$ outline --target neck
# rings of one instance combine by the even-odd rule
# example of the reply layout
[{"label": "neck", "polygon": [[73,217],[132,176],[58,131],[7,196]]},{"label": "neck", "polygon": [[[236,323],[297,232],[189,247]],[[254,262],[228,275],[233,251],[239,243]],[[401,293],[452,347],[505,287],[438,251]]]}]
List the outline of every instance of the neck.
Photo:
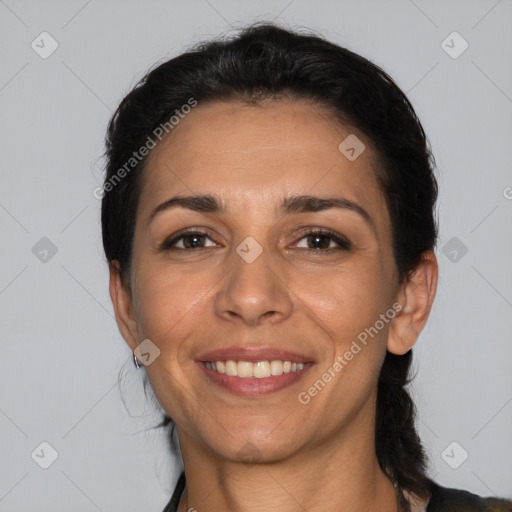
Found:
[{"label": "neck", "polygon": [[189,438],[180,433],[180,443],[187,479],[187,484],[180,503],[179,512],[198,511],[220,512],[227,510],[239,512],[288,512],[302,510],[313,512],[332,510],[338,512],[363,511],[397,512],[397,503],[394,486],[380,468],[375,453],[373,436],[361,436],[360,431],[357,437],[350,436],[341,441],[337,438],[309,450],[305,449],[284,460],[261,463],[251,465],[219,458],[201,449]]}]

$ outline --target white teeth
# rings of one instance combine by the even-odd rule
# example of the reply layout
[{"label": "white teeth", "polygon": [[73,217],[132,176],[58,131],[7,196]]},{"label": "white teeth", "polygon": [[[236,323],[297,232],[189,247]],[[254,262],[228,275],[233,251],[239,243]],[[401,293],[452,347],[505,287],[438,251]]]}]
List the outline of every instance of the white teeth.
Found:
[{"label": "white teeth", "polygon": [[271,366],[269,362],[267,361],[261,361],[254,364],[253,365],[253,371],[254,377],[259,378],[267,378],[271,376]]},{"label": "white teeth", "polygon": [[248,378],[253,377],[253,364],[250,362],[240,361],[238,362],[237,371],[237,376],[244,378]]},{"label": "white teeth", "polygon": [[238,375],[237,368],[237,363],[231,360],[227,360],[229,361],[226,361],[225,372],[228,376],[236,376]]},{"label": "white teeth", "polygon": [[206,367],[211,370],[216,371],[219,373],[224,373],[229,376],[236,376],[240,378],[267,378],[273,376],[279,376],[284,373],[297,372],[303,370],[306,364],[302,363],[293,363],[289,361],[274,360],[270,361],[266,360],[255,362],[227,360],[227,361],[205,362]]},{"label": "white teeth", "polygon": [[270,363],[270,367],[271,375],[276,376],[280,376],[283,372],[283,364],[280,360],[275,360]]}]

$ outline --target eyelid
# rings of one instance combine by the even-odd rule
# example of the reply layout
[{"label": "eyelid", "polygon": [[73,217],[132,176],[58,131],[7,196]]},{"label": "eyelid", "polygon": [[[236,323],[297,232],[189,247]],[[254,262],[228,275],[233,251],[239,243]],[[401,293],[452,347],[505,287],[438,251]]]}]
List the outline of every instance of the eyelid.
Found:
[{"label": "eyelid", "polygon": [[[299,238],[297,242],[298,242],[307,237],[319,234],[319,235],[328,237],[333,241],[338,244],[338,248],[333,248],[321,250],[318,250],[318,252],[329,252],[339,250],[345,250],[347,251],[352,250],[353,246],[352,242],[344,235],[333,230],[316,226],[309,226],[301,228],[306,230],[298,234]],[[303,249],[309,251],[315,251],[315,249]]]},{"label": "eyelid", "polygon": [[[336,232],[330,229],[317,226],[302,226],[294,236],[299,237],[295,243],[296,244],[306,237],[316,235],[326,236],[336,243],[338,247],[323,249],[314,249],[304,248],[298,249],[306,251],[322,253],[329,253],[333,251],[339,251],[343,250],[348,251],[352,250],[353,246],[352,242],[344,235]],[[174,247],[179,240],[188,235],[199,234],[209,238],[212,242],[216,243],[213,239],[209,229],[196,226],[196,227],[185,228],[175,233],[163,241],[160,245],[160,250],[194,251],[198,249],[184,249]],[[204,249],[205,247],[199,249]]]},{"label": "eyelid", "polygon": [[[212,239],[211,233],[209,229],[196,226],[198,227],[193,227],[185,228],[175,233],[164,239],[164,240],[159,246],[161,250],[168,250],[173,249],[173,245],[182,238],[188,235],[196,234],[200,234],[211,239]],[[187,250],[185,249],[177,249],[180,250]]]}]

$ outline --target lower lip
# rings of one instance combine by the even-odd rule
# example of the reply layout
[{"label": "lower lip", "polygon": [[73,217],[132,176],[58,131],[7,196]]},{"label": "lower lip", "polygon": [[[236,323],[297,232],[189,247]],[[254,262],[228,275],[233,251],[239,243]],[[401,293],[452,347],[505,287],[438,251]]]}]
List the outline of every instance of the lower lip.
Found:
[{"label": "lower lip", "polygon": [[201,361],[196,363],[210,380],[226,389],[235,395],[244,396],[257,396],[270,394],[284,389],[290,386],[302,378],[305,373],[313,366],[308,362],[303,369],[297,372],[284,373],[279,376],[273,376],[266,378],[241,378],[233,376],[229,376],[210,369]]}]

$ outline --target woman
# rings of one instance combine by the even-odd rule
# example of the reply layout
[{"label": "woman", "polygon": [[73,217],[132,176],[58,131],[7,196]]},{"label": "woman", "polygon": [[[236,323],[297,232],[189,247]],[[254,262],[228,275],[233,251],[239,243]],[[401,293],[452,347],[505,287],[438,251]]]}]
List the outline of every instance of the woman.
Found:
[{"label": "woman", "polygon": [[299,34],[273,25],[254,25],[231,40],[208,42],[155,68],[122,101],[108,128],[107,166],[102,205],[103,244],[110,267],[110,291],[120,331],[133,352],[136,367],[144,366],[153,392],[166,413],[162,426],[176,427],[184,469],[166,511],[365,511],[511,510],[512,502],[441,487],[426,476],[426,457],[414,425],[414,405],[405,388],[414,345],[427,320],[436,291],[438,269],[434,251],[437,235],[434,209],[437,193],[434,162],[424,131],[409,101],[388,75],[362,57],[316,36]]}]

